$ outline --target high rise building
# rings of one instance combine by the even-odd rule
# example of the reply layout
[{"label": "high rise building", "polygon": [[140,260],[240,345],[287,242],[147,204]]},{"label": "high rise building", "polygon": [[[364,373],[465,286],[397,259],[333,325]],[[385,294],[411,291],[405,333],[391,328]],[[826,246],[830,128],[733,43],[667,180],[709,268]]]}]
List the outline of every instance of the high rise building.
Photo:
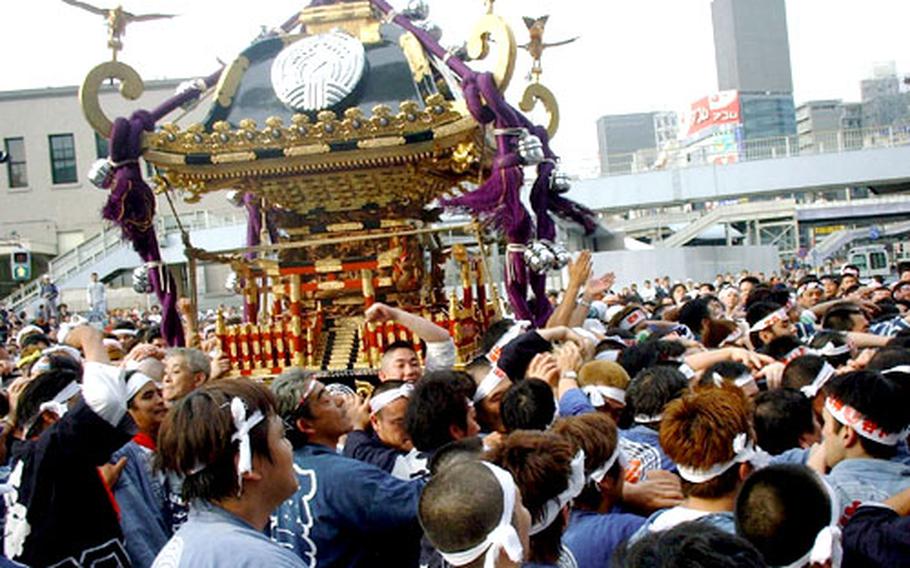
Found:
[{"label": "high rise building", "polygon": [[751,92],[793,93],[785,4],[784,0],[712,0],[712,13],[718,82],[718,90],[735,90]]},{"label": "high rise building", "polygon": [[655,112],[603,116],[597,120],[597,128],[601,175],[611,175],[634,172],[648,167],[656,155]]},{"label": "high rise building", "polygon": [[894,62],[876,64],[873,69],[873,77],[861,81],[861,93],[863,109],[863,120],[864,126],[875,127],[884,127],[899,124],[906,124],[910,118],[910,94],[908,90],[907,78],[898,76]]},{"label": "high rise building", "polygon": [[840,148],[854,149],[862,147],[862,112],[860,103],[844,103],[840,100],[817,100],[807,102],[799,106],[796,110],[797,131],[800,151],[810,149],[817,152],[833,151]]},{"label": "high rise building", "polygon": [[734,90],[739,91],[743,125],[743,136],[746,141],[762,138],[788,136],[796,133],[795,113],[785,4],[784,0],[712,0],[712,11],[718,84],[719,91]]}]

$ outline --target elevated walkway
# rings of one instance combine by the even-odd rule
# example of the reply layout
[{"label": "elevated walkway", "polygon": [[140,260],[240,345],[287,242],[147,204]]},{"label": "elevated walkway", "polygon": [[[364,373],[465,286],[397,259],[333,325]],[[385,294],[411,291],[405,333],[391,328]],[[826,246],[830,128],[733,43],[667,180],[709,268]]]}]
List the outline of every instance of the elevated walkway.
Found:
[{"label": "elevated walkway", "polygon": [[[83,288],[87,285],[93,272],[97,272],[101,280],[119,271],[132,269],[143,263],[129,244],[122,240],[119,231],[104,228],[100,232],[69,251],[49,262],[49,274],[59,290]],[[244,246],[246,217],[241,213],[223,216],[209,214],[206,210],[180,215],[180,221],[189,232],[194,246],[213,249]],[[186,262],[177,222],[173,216],[161,216],[156,221],[156,229],[164,263],[173,264]],[[17,312],[33,306],[39,298],[40,283],[38,279],[20,288],[3,300],[8,308]]]},{"label": "elevated walkway", "polygon": [[[847,229],[833,232],[807,253],[806,259],[811,265],[816,266],[824,262],[855,241],[870,238],[870,227]],[[910,232],[910,221],[901,221],[875,227],[879,237],[899,236]]]}]

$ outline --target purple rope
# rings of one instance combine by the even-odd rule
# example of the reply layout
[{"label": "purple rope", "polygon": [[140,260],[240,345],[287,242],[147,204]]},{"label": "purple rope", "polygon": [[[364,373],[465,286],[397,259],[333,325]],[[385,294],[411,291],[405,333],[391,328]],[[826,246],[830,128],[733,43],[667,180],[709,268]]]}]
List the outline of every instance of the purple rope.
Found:
[{"label": "purple rope", "polygon": [[[102,210],[102,216],[120,228],[124,239],[129,241],[144,263],[161,263],[161,253],[154,226],[155,206],[154,194],[142,177],[138,161],[141,156],[141,145],[143,133],[153,131],[157,121],[177,108],[200,95],[201,90],[193,88],[173,96],[150,112],[142,110],[134,112],[128,120],[121,117],[114,121],[110,139],[110,159],[115,165],[112,189]],[[162,308],[161,331],[169,346],[181,346],[185,344],[184,332],[177,308],[177,285],[169,271],[149,270],[149,280]],[[221,74],[220,70],[203,79],[207,89],[215,84]]]}]

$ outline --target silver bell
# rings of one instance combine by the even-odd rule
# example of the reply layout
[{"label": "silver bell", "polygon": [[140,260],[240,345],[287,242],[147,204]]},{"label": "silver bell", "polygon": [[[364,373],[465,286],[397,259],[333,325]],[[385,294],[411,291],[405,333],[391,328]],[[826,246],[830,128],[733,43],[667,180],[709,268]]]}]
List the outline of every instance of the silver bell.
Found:
[{"label": "silver bell", "polygon": [[541,140],[536,136],[525,130],[521,133],[518,143],[518,151],[523,163],[528,166],[535,166],[543,162],[546,158]]},{"label": "silver bell", "polygon": [[413,21],[421,21],[426,20],[429,16],[429,5],[423,0],[411,0],[406,8],[400,13],[406,18]]},{"label": "silver bell", "polygon": [[556,260],[554,268],[558,270],[568,265],[571,258],[565,246],[561,244],[554,244],[550,247],[555,256]]},{"label": "silver bell", "polygon": [[153,290],[150,279],[149,280],[148,267],[144,264],[137,267],[133,270],[132,281],[132,286],[135,292],[142,294],[148,294],[154,291]]},{"label": "silver bell", "polygon": [[571,185],[569,181],[569,177],[567,175],[554,172],[551,178],[551,191],[552,191],[558,194],[565,194],[571,189]]},{"label": "silver bell", "polygon": [[96,187],[104,190],[109,189],[113,180],[113,168],[111,162],[107,159],[99,159],[94,162],[90,168],[87,175],[89,181]]}]

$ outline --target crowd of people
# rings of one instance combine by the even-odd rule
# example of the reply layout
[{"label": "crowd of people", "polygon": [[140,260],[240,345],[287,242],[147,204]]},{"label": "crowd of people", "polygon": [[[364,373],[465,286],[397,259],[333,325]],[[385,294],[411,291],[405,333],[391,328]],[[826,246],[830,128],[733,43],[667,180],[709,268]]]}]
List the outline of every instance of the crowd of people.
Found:
[{"label": "crowd of people", "polygon": [[613,274],[592,275],[590,254],[583,251],[569,265],[568,280],[545,327],[504,318],[487,329],[478,358],[456,366],[456,349],[446,330],[417,315],[378,302],[363,314],[369,322],[391,321],[409,328],[426,344],[394,343],[383,354],[375,388],[366,397],[338,384],[331,374],[292,369],[267,382],[225,376],[228,369],[216,341],[202,331],[189,348],[168,348],[160,336],[158,311],[109,313],[93,304],[87,317],[72,315],[61,305],[28,317],[2,312],[4,347],[0,355],[3,426],[0,447],[4,520],[2,566],[79,566],[498,567],[901,566],[910,556],[910,270],[892,284],[862,281],[855,267],[845,266],[841,274],[719,275],[713,282],[672,284],[662,279],[616,291]]}]

